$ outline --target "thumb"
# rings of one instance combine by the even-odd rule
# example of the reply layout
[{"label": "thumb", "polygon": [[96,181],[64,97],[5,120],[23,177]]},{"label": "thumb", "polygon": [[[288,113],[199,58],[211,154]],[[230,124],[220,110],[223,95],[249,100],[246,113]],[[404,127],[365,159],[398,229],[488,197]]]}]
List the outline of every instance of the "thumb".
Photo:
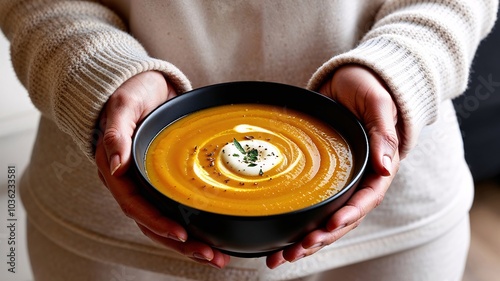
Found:
[{"label": "thumb", "polygon": [[356,93],[357,104],[363,104],[364,110],[360,115],[367,131],[370,142],[370,150],[372,166],[377,174],[384,176],[389,176],[397,171],[399,161],[394,158],[399,149],[399,140],[397,130],[397,122],[398,118],[397,109],[392,97],[379,77],[373,74],[362,79],[368,83],[357,88],[357,95]]},{"label": "thumb", "polygon": [[134,76],[121,85],[113,94],[108,101],[104,109],[102,122],[104,128],[103,143],[106,153],[111,175],[123,175],[130,165],[132,138],[138,122],[158,106],[174,95],[175,93],[167,84],[162,74],[154,71],[149,71]]},{"label": "thumb", "polygon": [[127,170],[130,162],[132,137],[135,127],[136,119],[134,111],[132,108],[126,106],[124,102],[120,102],[118,96],[119,92],[114,92],[116,96],[108,101],[109,103],[106,107],[105,114],[103,114],[103,126],[104,124],[103,144],[105,149],[111,175],[120,175]]},{"label": "thumb", "polygon": [[338,101],[352,111],[360,120],[363,124],[368,134],[370,142],[370,154],[372,166],[377,174],[384,176],[388,176],[396,172],[399,161],[394,157],[398,153],[399,145],[396,125],[398,120],[397,108],[382,79],[371,70],[361,66],[355,65],[348,65],[339,69],[328,83],[324,85],[321,91],[327,95]]},{"label": "thumb", "polygon": [[[372,116],[365,119],[365,125],[370,141],[370,152],[372,165],[376,173],[382,176],[389,176],[396,172],[398,160],[394,157],[398,151],[399,143],[396,128],[396,116],[390,113],[396,111],[395,107],[391,100],[390,102],[377,104],[379,105],[372,108],[373,112],[366,113]],[[390,95],[387,92],[387,95],[390,99]]]}]

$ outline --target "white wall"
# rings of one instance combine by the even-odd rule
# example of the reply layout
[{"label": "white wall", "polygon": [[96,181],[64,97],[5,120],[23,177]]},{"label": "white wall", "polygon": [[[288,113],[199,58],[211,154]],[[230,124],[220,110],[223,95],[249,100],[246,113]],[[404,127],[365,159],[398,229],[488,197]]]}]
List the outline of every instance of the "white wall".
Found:
[{"label": "white wall", "polygon": [[[19,195],[18,185],[20,177],[28,162],[37,127],[39,114],[31,103],[25,90],[16,77],[10,62],[9,51],[9,44],[5,37],[0,32],[0,93],[1,97],[0,108],[0,280],[11,281],[20,281],[33,280],[29,264],[26,246],[25,223],[25,213]],[[8,188],[11,192],[14,188],[9,188],[8,176],[13,174],[8,171],[8,167],[15,167],[15,194],[8,192]],[[9,272],[11,266],[7,264],[11,259],[11,246],[15,246],[15,273]],[[14,217],[9,217],[9,199],[15,199]],[[16,224],[12,232],[8,227],[12,223]],[[14,240],[15,245],[11,244]],[[17,220],[8,220],[13,218]]]}]

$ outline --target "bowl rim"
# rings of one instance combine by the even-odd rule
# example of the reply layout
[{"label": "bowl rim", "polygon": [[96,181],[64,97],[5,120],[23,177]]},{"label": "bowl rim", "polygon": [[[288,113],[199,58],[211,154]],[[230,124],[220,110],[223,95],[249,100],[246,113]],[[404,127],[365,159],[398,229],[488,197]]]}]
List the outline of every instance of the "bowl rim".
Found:
[{"label": "bowl rim", "polygon": [[[369,142],[366,130],[356,116],[350,111],[342,105],[334,100],[318,92],[292,85],[275,82],[263,81],[235,81],[212,84],[192,89],[166,101],[153,110],[138,123],[135,131],[132,137],[132,153],[133,167],[140,175],[141,179],[147,183],[151,188],[162,196],[188,209],[196,210],[208,216],[217,217],[233,218],[236,220],[246,220],[250,221],[264,219],[275,219],[307,212],[312,209],[316,209],[333,201],[347,192],[360,181],[368,164],[370,152],[369,147]],[[322,98],[327,102],[336,104],[347,116],[353,120],[360,130],[364,147],[366,152],[363,158],[355,161],[361,161],[360,169],[354,173],[345,186],[338,192],[324,200],[309,206],[287,212],[267,215],[241,215],[218,213],[186,205],[160,192],[149,180],[147,176],[139,167],[139,159],[137,159],[136,153],[138,138],[151,116],[158,113],[163,107],[168,106],[173,103],[178,103],[190,98],[191,95],[213,88],[222,87],[229,85],[251,85],[270,85],[293,88]],[[186,114],[163,126],[163,128],[185,116],[196,111],[186,113]],[[203,110],[212,106],[199,109],[197,110]],[[267,104],[264,100],[261,104]],[[156,133],[155,137],[162,131]],[[150,140],[148,146],[152,144]],[[304,112],[306,115],[311,113]]]}]

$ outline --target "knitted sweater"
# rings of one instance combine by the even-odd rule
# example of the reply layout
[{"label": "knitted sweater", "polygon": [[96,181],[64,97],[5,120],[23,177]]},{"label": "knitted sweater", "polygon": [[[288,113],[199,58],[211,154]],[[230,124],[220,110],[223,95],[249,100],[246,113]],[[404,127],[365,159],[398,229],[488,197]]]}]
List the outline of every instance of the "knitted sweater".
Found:
[{"label": "knitted sweater", "polygon": [[[444,233],[467,214],[472,200],[473,184],[464,158],[460,132],[450,100],[464,91],[467,85],[469,70],[477,46],[494,24],[498,2],[491,0],[434,0],[266,1],[100,1],[27,0],[23,1],[0,1],[0,27],[11,43],[12,62],[19,79],[27,89],[33,102],[42,114],[31,161],[21,184],[21,196],[30,221],[50,238],[65,248],[90,258],[201,280],[278,280],[293,278],[403,250],[429,241]],[[152,242],[141,233],[133,222],[122,214],[119,207],[97,177],[92,148],[97,132],[94,126],[104,104],[117,87],[135,74],[150,70],[161,71],[179,93],[204,85],[235,80],[268,80],[316,89],[339,67],[350,62],[370,67],[383,78],[396,102],[402,126],[402,149],[410,151],[381,205],[367,216],[360,226],[338,241],[309,257],[273,270],[267,269],[262,258],[248,259],[234,258],[227,268],[220,271],[196,264]]]}]

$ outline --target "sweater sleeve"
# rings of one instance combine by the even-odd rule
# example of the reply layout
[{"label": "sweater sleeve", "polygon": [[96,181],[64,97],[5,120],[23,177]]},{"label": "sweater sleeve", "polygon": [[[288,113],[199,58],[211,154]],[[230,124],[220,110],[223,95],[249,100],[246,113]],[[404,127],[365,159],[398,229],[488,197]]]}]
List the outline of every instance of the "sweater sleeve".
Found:
[{"label": "sweater sleeve", "polygon": [[470,65],[480,41],[487,35],[494,25],[498,4],[497,0],[435,0],[431,1],[401,0],[399,1],[386,1],[377,12],[373,26],[364,36],[357,47],[343,54],[333,57],[318,69],[309,81],[308,88],[316,90],[342,65],[351,63],[360,64],[373,69],[387,84],[398,108],[402,123],[401,142],[401,149],[406,152],[413,147],[422,128],[437,119],[440,102],[454,97],[464,92],[467,86]]},{"label": "sweater sleeve", "polygon": [[42,115],[54,121],[60,129],[70,135],[89,159],[93,159],[93,141],[96,136],[95,125],[102,108],[111,94],[125,81],[136,74],[151,70],[161,71],[178,93],[189,90],[191,86],[189,81],[180,70],[169,63],[150,57],[139,43],[127,33],[125,25],[115,13],[100,4],[89,1],[34,0],[16,1],[1,0],[0,5],[0,26],[10,43],[11,58],[16,75],[27,90],[33,103],[40,111]]}]

